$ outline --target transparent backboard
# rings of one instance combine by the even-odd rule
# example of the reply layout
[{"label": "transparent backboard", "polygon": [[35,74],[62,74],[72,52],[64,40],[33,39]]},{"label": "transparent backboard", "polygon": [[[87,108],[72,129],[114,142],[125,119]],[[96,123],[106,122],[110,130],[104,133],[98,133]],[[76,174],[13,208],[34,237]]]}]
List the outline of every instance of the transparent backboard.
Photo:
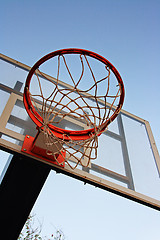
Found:
[{"label": "transparent backboard", "polygon": [[[91,162],[90,166],[85,168],[80,165],[74,170],[67,165],[63,168],[46,161],[46,164],[50,164],[54,170],[86,182],[141,203],[147,205],[156,209],[160,209],[160,158],[149,123],[145,120],[123,110],[122,109],[117,119],[109,125],[108,130],[103,133],[99,138],[98,145],[98,155],[96,159]],[[0,168],[1,178],[2,178],[7,165],[11,158],[12,157],[6,153],[13,154],[19,154],[25,157],[27,154],[22,152],[21,150],[25,136],[28,135],[35,137],[37,132],[36,127],[29,117],[23,105],[23,91],[26,78],[30,69],[30,67],[1,54],[0,57],[0,100],[1,104],[0,113],[0,136],[1,160]],[[80,130],[85,128],[83,122],[77,121],[76,123],[69,119],[65,121],[65,129]],[[45,161],[37,157],[32,157],[35,159],[41,161]],[[4,156],[5,162],[2,160]]]}]

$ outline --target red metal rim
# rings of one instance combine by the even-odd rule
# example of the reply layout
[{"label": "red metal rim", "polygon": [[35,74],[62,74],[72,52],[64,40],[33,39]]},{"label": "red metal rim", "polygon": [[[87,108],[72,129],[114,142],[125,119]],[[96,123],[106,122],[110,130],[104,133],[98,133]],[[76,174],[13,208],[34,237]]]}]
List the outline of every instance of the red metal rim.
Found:
[{"label": "red metal rim", "polygon": [[[43,123],[43,119],[36,111],[34,107],[30,98],[29,90],[30,84],[32,77],[35,72],[36,69],[45,62],[50,59],[56,56],[67,54],[80,54],[89,56],[98,60],[109,67],[110,69],[114,74],[117,80],[117,81],[121,88],[121,94],[118,105],[111,117],[105,121],[101,127],[101,134],[112,121],[117,117],[122,106],[124,101],[124,94],[125,96],[124,85],[122,79],[118,71],[117,70],[108,60],[101,56],[93,52],[86,50],[82,49],[70,48],[68,49],[64,49],[55,51],[48,54],[43,57],[38,61],[35,64],[31,69],[27,77],[25,86],[24,91],[24,95],[23,102],[24,100],[24,105],[30,117],[33,121],[38,127],[42,127]],[[70,140],[68,139],[77,140],[82,140],[89,139],[94,133],[94,128],[89,129],[80,131],[77,131],[62,129],[49,124],[48,126],[52,132],[53,134],[62,139]]]}]

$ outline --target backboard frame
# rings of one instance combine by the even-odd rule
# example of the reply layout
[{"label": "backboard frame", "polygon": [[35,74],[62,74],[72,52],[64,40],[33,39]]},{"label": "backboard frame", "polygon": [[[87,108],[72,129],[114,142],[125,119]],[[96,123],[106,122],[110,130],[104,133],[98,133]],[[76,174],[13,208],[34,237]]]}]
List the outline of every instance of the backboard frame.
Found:
[{"label": "backboard frame", "polygon": [[[119,195],[155,209],[160,210],[160,201],[142,194],[134,191],[134,187],[132,183],[132,176],[129,176],[126,177],[120,174],[115,173],[109,170],[106,170],[101,167],[101,170],[99,167],[99,171],[107,171],[107,173],[113,176],[118,179],[118,177],[122,181],[127,182],[130,177],[130,189],[124,187],[117,184],[101,178],[96,176],[89,173],[87,169],[85,169],[82,171],[79,169],[71,170],[67,165],[63,168],[46,161],[34,156],[31,157],[34,159],[49,164],[56,172],[64,174],[75,178],[84,182],[95,186],[108,191]],[[0,84],[0,89],[10,94],[8,101],[6,105],[0,118],[0,135],[5,134],[5,135],[23,142],[25,137],[24,135],[17,132],[13,132],[13,131],[6,128],[6,125],[10,117],[13,108],[18,99],[19,103],[23,101],[23,94],[16,90],[2,84]],[[160,158],[151,129],[149,122],[130,113],[124,110],[121,110],[119,120],[119,124],[121,124],[121,115],[129,117],[145,125],[146,130],[157,168],[159,174],[160,176]],[[23,157],[30,156],[24,152],[21,152],[21,146],[8,141],[4,139],[0,138],[0,149],[9,153]],[[14,65],[15,66],[23,69],[28,72],[31,68],[28,66],[4,55],[0,54],[0,59]],[[126,143],[127,142],[123,141],[125,156],[127,155]],[[92,163],[92,168],[96,170],[96,165]],[[113,138],[114,133],[108,131],[107,134],[111,134]],[[120,138],[115,133],[115,138]],[[124,127],[121,127],[122,132]],[[126,167],[129,169],[129,165]],[[128,171],[130,175],[131,173]]]}]

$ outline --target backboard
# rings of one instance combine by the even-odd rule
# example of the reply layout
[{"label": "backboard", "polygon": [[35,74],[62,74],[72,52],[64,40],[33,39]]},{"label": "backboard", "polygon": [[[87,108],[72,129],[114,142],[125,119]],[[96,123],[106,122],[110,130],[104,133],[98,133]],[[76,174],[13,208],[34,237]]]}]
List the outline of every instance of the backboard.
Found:
[{"label": "backboard", "polygon": [[[97,157],[87,168],[80,165],[75,169],[72,169],[66,164],[63,168],[54,164],[50,161],[44,160],[35,156],[29,156],[33,159],[44,162],[47,164],[51,165],[53,170],[67,175],[114,193],[156,209],[160,209],[160,158],[149,123],[145,120],[138,117],[122,109],[117,118],[109,125],[108,130],[103,133],[99,138],[98,143],[98,153]],[[1,101],[0,116],[0,149],[11,154],[17,154],[23,156],[29,155],[24,151],[21,150],[26,134],[34,138],[37,132],[36,127],[29,117],[23,105],[23,91],[26,78],[31,67],[1,54],[0,57],[0,97]],[[81,130],[87,128],[82,121],[74,121],[70,118],[64,122],[66,129]],[[4,165],[4,169],[0,169],[2,178],[6,168]],[[71,165],[72,163],[72,159],[70,159]]]}]

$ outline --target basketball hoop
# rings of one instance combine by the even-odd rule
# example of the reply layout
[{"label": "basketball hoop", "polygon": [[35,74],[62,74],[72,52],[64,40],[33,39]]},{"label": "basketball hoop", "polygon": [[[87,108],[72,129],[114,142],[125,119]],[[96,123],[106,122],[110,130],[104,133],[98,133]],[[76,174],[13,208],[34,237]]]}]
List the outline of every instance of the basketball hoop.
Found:
[{"label": "basketball hoop", "polygon": [[[118,115],[122,107],[124,99],[124,86],[120,75],[116,69],[108,60],[97,54],[88,50],[76,49],[64,49],[50,53],[39,60],[31,69],[27,77],[24,92],[24,105],[30,117],[37,126],[38,133],[32,144],[32,152],[53,160],[59,165],[64,165],[65,161],[73,170],[79,163],[84,167],[89,167],[91,161],[97,158],[98,137],[106,130],[108,126]],[[40,70],[40,66],[54,58],[57,65],[56,74],[52,77],[44,73]],[[83,130],[71,130],[64,127],[60,127],[61,123],[67,119],[68,117],[78,122],[82,122],[85,127]],[[73,71],[77,67],[71,68],[69,58],[74,55],[78,60],[81,69],[76,81]],[[46,98],[44,95],[44,87],[41,82],[42,79],[52,84],[52,89],[50,93]],[[94,71],[94,63],[102,65],[105,74],[98,79],[95,73],[97,71],[101,76],[101,71],[96,67]],[[33,93],[30,88],[31,80],[34,81],[35,78],[37,82],[37,89],[39,89],[39,93]],[[65,79],[70,79],[71,84],[61,82],[60,75]],[[84,82],[85,88],[80,90],[81,82]],[[61,70],[63,67],[63,74],[61,74]],[[103,94],[101,94],[101,90],[103,90]],[[40,149],[43,150],[40,154]],[[85,79],[85,73],[87,76]]]}]

